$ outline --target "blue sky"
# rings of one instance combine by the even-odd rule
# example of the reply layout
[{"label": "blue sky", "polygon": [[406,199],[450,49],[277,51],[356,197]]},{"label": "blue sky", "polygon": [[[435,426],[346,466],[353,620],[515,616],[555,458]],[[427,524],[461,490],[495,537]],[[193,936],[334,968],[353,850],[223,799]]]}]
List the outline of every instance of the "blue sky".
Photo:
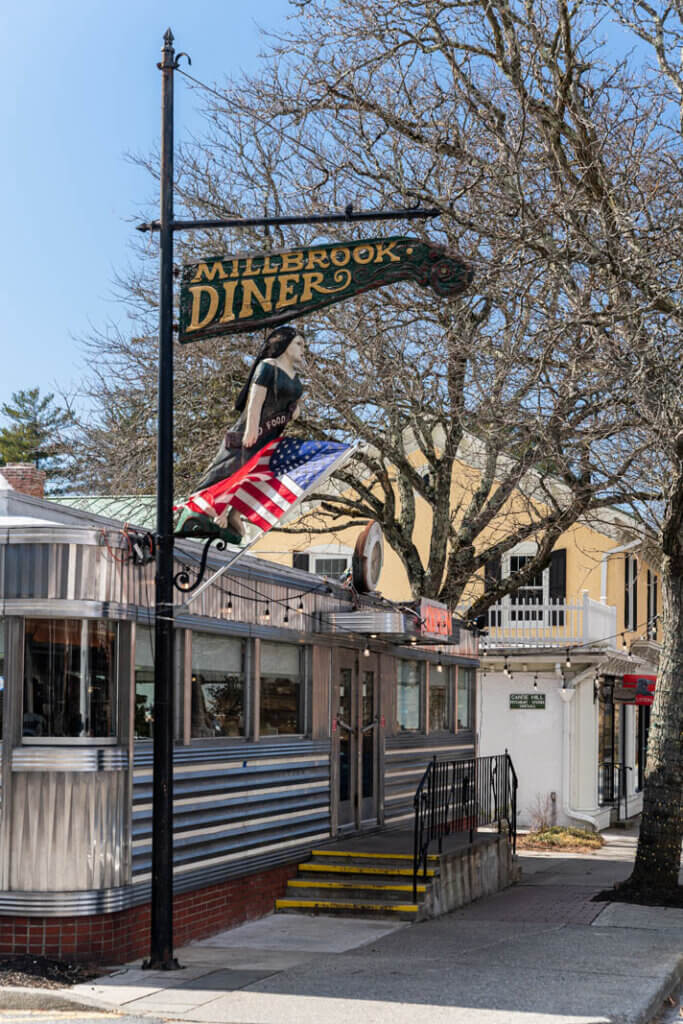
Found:
[{"label": "blue sky", "polygon": [[[75,386],[83,373],[79,340],[91,328],[126,320],[126,311],[114,298],[114,271],[125,268],[139,210],[149,201],[158,209],[156,187],[144,172],[127,161],[126,152],[147,152],[159,141],[160,75],[156,67],[166,27],[172,27],[177,48],[191,54],[192,73],[207,83],[220,82],[225,74],[253,68],[264,45],[257,26],[274,29],[285,24],[289,9],[288,0],[259,0],[258,5],[226,0],[119,0],[115,5],[96,0],[27,0],[1,5],[0,118],[4,158],[0,163],[3,229],[0,251],[0,299],[2,307],[2,375],[0,379],[0,405],[16,390],[39,386],[42,392]],[[179,76],[176,85],[176,139],[199,126],[195,99]]]}]

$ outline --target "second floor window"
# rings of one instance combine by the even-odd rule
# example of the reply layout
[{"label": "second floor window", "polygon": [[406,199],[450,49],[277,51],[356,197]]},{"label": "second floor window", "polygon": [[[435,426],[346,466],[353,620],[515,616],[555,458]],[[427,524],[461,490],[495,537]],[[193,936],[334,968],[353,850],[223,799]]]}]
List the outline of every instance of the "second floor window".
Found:
[{"label": "second floor window", "polygon": [[638,626],[638,563],[637,558],[627,553],[625,559],[625,578],[624,601],[624,630],[635,631]]}]

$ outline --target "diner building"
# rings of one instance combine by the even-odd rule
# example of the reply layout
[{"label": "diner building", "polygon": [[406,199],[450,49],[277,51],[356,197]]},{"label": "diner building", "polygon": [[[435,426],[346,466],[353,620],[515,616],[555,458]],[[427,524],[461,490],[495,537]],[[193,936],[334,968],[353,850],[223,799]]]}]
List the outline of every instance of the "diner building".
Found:
[{"label": "diner building", "polygon": [[[473,756],[477,642],[473,633],[453,622],[444,630],[439,607],[396,605],[319,575],[246,555],[195,598],[178,590],[175,610],[174,841],[175,938],[177,945],[271,910],[302,857],[329,839],[411,822],[416,786],[430,758]],[[41,474],[31,467],[4,467],[0,479],[0,707],[2,746],[0,841],[0,950],[121,962],[148,952],[152,837],[152,752],[154,733],[154,565],[145,536],[115,520],[42,498]],[[176,545],[176,570],[193,576],[202,547],[189,541]],[[210,573],[225,565],[226,555],[216,552],[209,557]]]}]

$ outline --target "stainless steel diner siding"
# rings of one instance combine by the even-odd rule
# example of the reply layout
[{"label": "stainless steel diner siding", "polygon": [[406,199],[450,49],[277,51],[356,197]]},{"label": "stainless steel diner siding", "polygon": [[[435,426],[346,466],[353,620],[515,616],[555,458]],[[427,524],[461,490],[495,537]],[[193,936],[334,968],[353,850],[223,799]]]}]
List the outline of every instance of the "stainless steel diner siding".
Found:
[{"label": "stainless steel diner siding", "polygon": [[[174,769],[174,861],[176,878],[184,877],[188,889],[193,878],[200,887],[229,877],[265,869],[296,858],[305,847],[330,835],[330,743],[299,738],[275,743],[217,747],[208,745],[176,749]],[[151,870],[152,806],[152,758],[151,743],[136,749],[133,774],[132,855],[134,885],[149,879]]]},{"label": "stainless steel diner siding", "polygon": [[474,756],[474,741],[472,732],[452,735],[442,733],[428,736],[409,733],[387,738],[386,743],[384,767],[385,803],[385,820],[389,822],[412,816],[415,791],[428,763],[435,755],[440,759],[454,759]]},{"label": "stainless steel diner siding", "polygon": [[[114,532],[60,527],[42,527],[25,530],[0,531],[0,600],[7,602],[20,601],[65,602],[92,601],[104,606],[89,612],[111,618],[132,618],[141,610],[152,613],[154,592],[154,564],[141,567],[122,561],[121,535]],[[186,598],[177,594],[176,614],[226,621],[228,599],[232,602],[231,620],[238,622],[255,622],[264,602],[270,602],[271,625],[312,633],[318,631],[318,614],[349,606],[350,594],[338,587],[328,594],[326,584],[307,574],[271,563],[245,557],[243,566],[213,584],[196,600],[183,605]],[[6,613],[25,614],[31,613],[81,616],[85,611],[60,604],[6,609]],[[199,558],[178,548],[174,571],[194,566]],[[210,569],[215,570],[223,563],[217,559],[209,559]],[[286,602],[297,602],[287,611]],[[300,599],[304,612],[297,612]]]}]

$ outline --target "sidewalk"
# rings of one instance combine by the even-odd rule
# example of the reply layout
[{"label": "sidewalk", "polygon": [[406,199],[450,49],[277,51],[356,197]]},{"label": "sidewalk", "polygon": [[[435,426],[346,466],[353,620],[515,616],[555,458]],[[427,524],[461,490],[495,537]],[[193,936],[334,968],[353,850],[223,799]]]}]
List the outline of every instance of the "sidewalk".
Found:
[{"label": "sidewalk", "polygon": [[171,973],[141,971],[138,963],[68,991],[71,997],[127,1014],[174,1020],[227,1024],[526,1024],[619,1024],[651,1021],[665,996],[675,988],[683,965],[683,910],[590,902],[593,894],[628,876],[635,849],[635,838],[620,832],[607,834],[607,845],[596,855],[521,854],[523,883],[442,918],[417,924],[277,915],[242,926],[177,951],[184,970]]}]

